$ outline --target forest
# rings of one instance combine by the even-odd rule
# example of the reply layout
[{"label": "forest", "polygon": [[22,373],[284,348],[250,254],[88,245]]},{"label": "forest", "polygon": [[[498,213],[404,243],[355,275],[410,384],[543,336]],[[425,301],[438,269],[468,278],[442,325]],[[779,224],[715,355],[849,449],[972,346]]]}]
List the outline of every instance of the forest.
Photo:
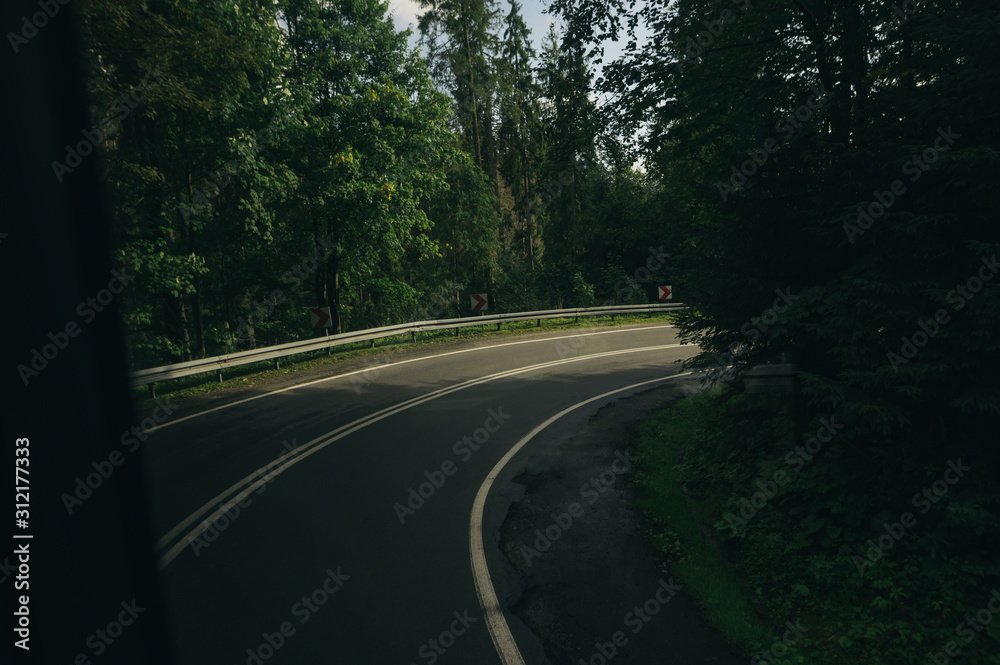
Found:
[{"label": "forest", "polygon": [[[998,413],[996,227],[998,10],[986,0],[887,5],[877,2],[660,0],[644,3],[554,0],[543,50],[537,54],[517,0],[422,0],[417,50],[393,26],[387,4],[373,0],[224,2],[86,0],[82,3],[94,126],[85,133],[102,154],[118,266],[134,279],[123,301],[130,357],[137,368],[310,337],[306,308],[330,306],[334,333],[410,321],[468,315],[469,293],[489,293],[492,312],[653,301],[658,283],[669,283],[688,309],[678,324],[718,374],[785,356],[798,368],[804,398],[812,409],[836,407],[860,419],[855,432],[903,441],[913,428],[931,440],[954,436],[952,414],[976,432]],[[66,161],[52,165],[57,178],[71,178],[76,151],[67,145]],[[605,62],[602,44],[625,43],[621,54]]]},{"label": "forest", "polygon": [[[93,148],[101,154],[118,270],[133,279],[121,300],[133,369],[309,338],[308,307],[330,307],[334,333],[412,321],[469,315],[469,294],[488,293],[492,312],[653,302],[658,284],[670,284],[686,309],[675,319],[683,338],[702,350],[688,365],[733,386],[748,368],[777,361],[794,364],[797,388],[783,445],[762,428],[770,422],[736,396],[722,416],[704,416],[705,447],[689,452],[689,478],[708,486],[754,477],[760,461],[824,423],[836,423],[834,455],[801,475],[808,487],[784,504],[806,524],[756,522],[743,542],[769,576],[778,557],[794,553],[803,573],[834,594],[864,549],[836,540],[845,527],[858,536],[893,517],[884,507],[916,477],[930,483],[955,459],[972,463],[971,477],[915,542],[923,558],[877,568],[872,588],[846,590],[872,603],[860,610],[832,601],[814,607],[850,627],[840,662],[912,662],[950,634],[952,621],[1000,576],[996,428],[1000,407],[1000,277],[997,184],[1000,171],[1000,8],[991,0],[645,0],[551,0],[549,28],[537,53],[518,0],[421,0],[417,48],[394,27],[388,4],[374,0],[316,1],[81,0],[93,125],[52,169],[61,182]],[[905,606],[914,588],[937,590],[939,605]],[[978,641],[968,662],[985,662],[992,643]],[[800,535],[778,546],[771,527]],[[844,570],[830,574],[830,548]],[[878,660],[882,640],[896,659]],[[851,653],[858,639],[877,646]]]},{"label": "forest", "polygon": [[[593,305],[598,301],[645,303],[657,284],[644,265],[663,244],[655,202],[661,190],[600,128],[589,61],[582,47],[565,49],[553,28],[542,54],[535,54],[518,2],[425,2],[418,51],[394,27],[386,5],[372,0],[345,2],[83,2],[96,138],[104,156],[118,261],[136,280],[124,304],[131,356],[136,368],[310,337],[307,307],[331,307],[334,333],[418,320],[468,315],[469,293],[489,293],[492,312]],[[71,177],[72,147],[63,163],[52,163],[57,179]]]}]

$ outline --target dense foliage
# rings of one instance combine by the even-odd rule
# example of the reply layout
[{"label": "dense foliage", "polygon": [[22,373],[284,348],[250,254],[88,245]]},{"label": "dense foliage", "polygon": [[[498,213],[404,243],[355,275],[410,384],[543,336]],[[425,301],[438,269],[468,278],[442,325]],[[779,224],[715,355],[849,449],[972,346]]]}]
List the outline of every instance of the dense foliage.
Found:
[{"label": "dense foliage", "polygon": [[124,307],[133,364],[142,367],[310,336],[308,308],[330,307],[333,333],[424,318],[467,315],[470,293],[488,292],[494,312],[590,303],[597,297],[614,298],[613,284],[599,284],[611,264],[622,275],[645,263],[646,238],[641,231],[610,235],[609,226],[630,224],[607,201],[621,185],[635,209],[656,189],[632,169],[604,167],[594,148],[598,123],[588,97],[590,77],[582,52],[565,53],[553,32],[543,59],[536,56],[517,1],[501,10],[492,2],[424,2],[420,51],[408,46],[409,33],[396,33],[385,4],[376,0],[240,2],[86,0],[80,4],[85,20],[94,120],[115,212],[113,227],[120,266],[136,277]]},{"label": "dense foliage", "polygon": [[638,45],[607,66],[600,87],[616,100],[612,118],[622,135],[639,136],[634,146],[645,158],[652,177],[662,185],[662,205],[672,215],[664,233],[676,250],[674,279],[693,308],[682,325],[686,335],[723,363],[744,367],[785,354],[798,365],[810,405],[851,423],[851,436],[897,446],[936,445],[959,420],[970,427],[956,438],[974,435],[1000,413],[1000,394],[993,379],[1000,359],[996,330],[1000,321],[998,202],[990,193],[998,167],[997,82],[1000,42],[990,36],[1000,17],[995,3],[960,0],[914,3],[754,0],[654,0],[631,12],[629,3],[555,0],[568,25],[569,43],[586,44],[613,33],[625,37],[644,25],[653,32],[652,45]]},{"label": "dense foliage", "polygon": [[[820,433],[827,442],[795,443],[791,420],[781,413],[782,396],[722,392],[685,401],[647,424],[648,441],[639,447],[640,469],[656,468],[644,458],[660,456],[669,448],[680,461],[674,465],[683,482],[685,511],[689,505],[704,528],[715,527],[715,542],[751,606],[775,629],[771,637],[749,633],[743,645],[748,654],[766,653],[759,662],[787,665],[797,663],[887,665],[944,662],[941,655],[951,642],[967,661],[986,665],[1000,662],[1000,625],[986,608],[1000,588],[1000,512],[993,474],[998,460],[981,454],[900,459],[884,448],[864,452],[851,442],[835,417],[817,421],[810,438]],[[672,544],[667,554],[675,568],[686,570],[694,550],[690,538],[678,537],[680,520],[666,516],[656,540]],[[659,497],[664,479],[646,474],[639,477],[645,498]],[[805,627],[804,635],[775,650],[787,622]],[[699,561],[693,565],[711,568],[711,562]]]},{"label": "dense foliage", "polygon": [[[1000,495],[994,481],[1000,468],[995,441],[1000,398],[995,379],[1000,361],[1000,233],[997,198],[991,194],[1000,162],[997,116],[1000,10],[995,3],[973,0],[891,3],[824,0],[653,0],[640,4],[601,0],[553,0],[567,25],[566,49],[587,48],[600,57],[600,40],[614,35],[634,41],[624,55],[607,64],[598,88],[616,101],[607,118],[645,162],[667,220],[663,233],[673,251],[672,280],[691,307],[680,324],[685,338],[698,343],[714,376],[737,377],[754,364],[785,358],[796,366],[799,389],[787,422],[754,402],[716,401],[684,464],[690,490],[727,501],[716,513],[717,527],[776,626],[793,613],[809,612],[831,632],[809,662],[944,662],[933,658],[953,640],[971,662],[996,662],[998,632],[977,627],[971,645],[955,625],[981,609],[1000,582]],[[739,501],[763,492],[795,446],[823,444],[822,422],[836,422],[835,438],[774,498],[760,511]],[[886,540],[897,545],[891,556],[868,542]],[[957,460],[969,468],[952,489]],[[653,35],[645,46],[637,41],[640,27]],[[918,526],[899,527],[907,510]],[[936,483],[931,502],[921,494]]]},{"label": "dense foliage", "polygon": [[[1000,168],[1000,126],[997,122],[1000,8],[991,0],[941,0],[892,4],[870,0],[552,0],[564,29],[552,28],[536,54],[518,0],[421,0],[420,51],[411,49],[379,0],[227,0],[79,0],[85,20],[93,114],[115,213],[113,226],[120,267],[136,277],[124,303],[134,365],[142,367],[309,336],[308,307],[331,307],[335,332],[468,312],[469,293],[489,292],[493,311],[653,300],[657,284],[671,284],[689,308],[680,324],[683,336],[704,349],[697,362],[736,371],[784,357],[796,365],[800,388],[786,439],[758,430],[721,431],[689,460],[693,480],[721,493],[832,417],[844,425],[824,460],[806,469],[768,515],[740,529],[738,551],[755,583],[773,573],[768,557],[794,558],[797,565],[775,580],[816,598],[837,591],[824,575],[864,554],[864,532],[877,532],[914,476],[930,483],[949,460],[964,458],[977,478],[997,477],[994,424],[1000,412],[1000,263],[999,205],[993,191]],[[937,612],[946,622],[975,606],[975,591],[997,581],[997,493],[979,479],[950,497],[912,546],[928,557],[888,560],[857,586],[880,593],[843,623],[841,657],[871,663],[881,649],[918,659],[922,641],[948,632],[913,633]],[[928,585],[941,587],[925,605],[886,613]],[[627,44],[624,55],[604,63],[601,43],[612,36]],[[734,406],[733,417],[761,425],[761,414]],[[820,599],[822,612],[855,611]]]}]

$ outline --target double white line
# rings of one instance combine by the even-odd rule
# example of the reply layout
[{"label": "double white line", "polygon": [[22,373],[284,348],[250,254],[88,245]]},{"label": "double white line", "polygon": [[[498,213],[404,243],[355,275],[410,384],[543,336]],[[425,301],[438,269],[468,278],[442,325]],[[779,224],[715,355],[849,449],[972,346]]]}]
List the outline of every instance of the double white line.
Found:
[{"label": "double white line", "polygon": [[368,415],[335,429],[283,454],[230,486],[192,513],[159,539],[155,547],[161,554],[158,561],[159,569],[163,570],[188,546],[219,518],[251,493],[291,467],[327,446],[374,423],[424,403],[468,388],[520,374],[571,363],[624,354],[679,348],[683,344],[668,344],[634,349],[618,350],[547,362],[497,373],[460,383],[418,396]]}]

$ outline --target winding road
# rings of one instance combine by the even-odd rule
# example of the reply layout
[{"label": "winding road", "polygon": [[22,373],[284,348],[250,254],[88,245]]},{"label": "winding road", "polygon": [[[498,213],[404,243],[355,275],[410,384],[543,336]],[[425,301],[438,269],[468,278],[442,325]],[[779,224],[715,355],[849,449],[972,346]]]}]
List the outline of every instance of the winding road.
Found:
[{"label": "winding road", "polygon": [[146,449],[160,564],[178,661],[190,664],[332,663],[544,664],[539,639],[506,610],[516,592],[496,542],[510,500],[509,485],[533,450],[617,398],[672,380],[682,373],[677,361],[693,355],[694,347],[681,345],[672,326],[652,322],[629,327],[543,334],[413,350],[343,375],[303,378],[303,383],[175,417],[153,431]]}]

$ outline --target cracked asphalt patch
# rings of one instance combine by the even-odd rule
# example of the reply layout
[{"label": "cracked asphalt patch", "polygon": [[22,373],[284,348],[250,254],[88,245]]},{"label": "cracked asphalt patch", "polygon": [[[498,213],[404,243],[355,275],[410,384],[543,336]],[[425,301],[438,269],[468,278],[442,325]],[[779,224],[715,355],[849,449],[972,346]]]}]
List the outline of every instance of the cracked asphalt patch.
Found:
[{"label": "cracked asphalt patch", "polygon": [[533,446],[531,458],[513,482],[524,488],[509,508],[499,533],[501,551],[521,579],[522,593],[508,609],[540,638],[550,665],[650,664],[664,662],[685,664],[744,665],[747,660],[727,644],[722,634],[702,620],[697,605],[682,591],[665,602],[650,602],[672,576],[645,535],[645,521],[632,507],[634,465],[628,456],[642,421],[682,394],[677,386],[663,386],[611,403],[592,416],[586,426],[555,434]]}]

